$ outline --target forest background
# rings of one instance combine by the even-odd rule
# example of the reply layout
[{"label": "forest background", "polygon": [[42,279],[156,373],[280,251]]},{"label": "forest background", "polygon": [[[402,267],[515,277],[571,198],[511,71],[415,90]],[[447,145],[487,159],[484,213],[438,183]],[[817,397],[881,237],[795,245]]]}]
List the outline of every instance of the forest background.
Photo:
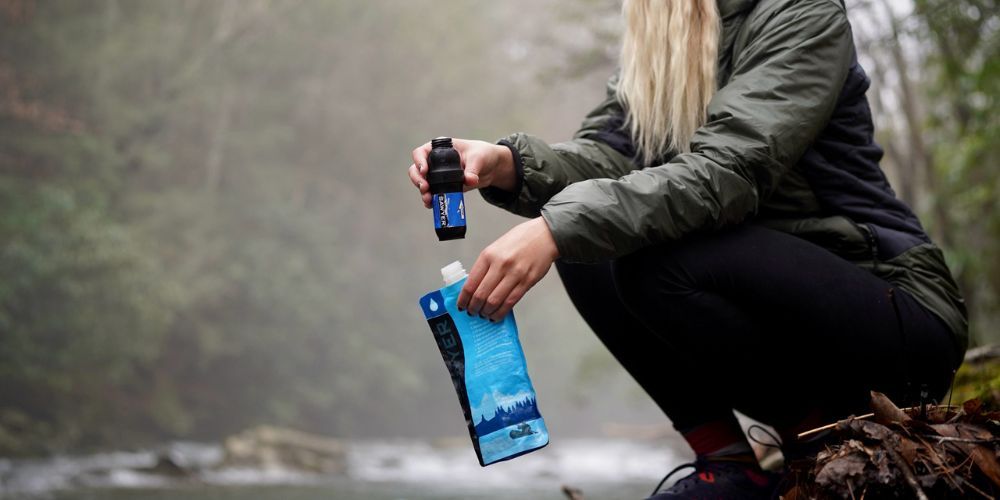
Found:
[{"label": "forest background", "polygon": [[[468,194],[469,238],[441,245],[405,173],[411,148],[440,135],[494,140],[515,130],[530,131],[552,142],[564,141],[603,92],[604,81],[614,70],[620,26],[618,2],[607,0],[484,1],[118,0],[63,1],[0,0],[0,456],[145,445],[172,439],[214,440],[255,424],[270,423],[341,437],[456,436],[465,430],[447,374],[416,304],[417,296],[439,286],[438,268],[458,258],[470,265],[479,250],[519,220],[486,205],[475,193]],[[1000,179],[997,98],[1000,93],[1000,19],[996,0],[864,0],[847,2],[862,62],[875,83],[869,95],[886,155],[883,165],[899,195],[914,207],[945,255],[968,300],[974,344],[1000,342]],[[574,312],[553,271],[516,309],[542,411],[559,434],[593,435],[606,423],[661,423],[662,417],[599,344]]]}]

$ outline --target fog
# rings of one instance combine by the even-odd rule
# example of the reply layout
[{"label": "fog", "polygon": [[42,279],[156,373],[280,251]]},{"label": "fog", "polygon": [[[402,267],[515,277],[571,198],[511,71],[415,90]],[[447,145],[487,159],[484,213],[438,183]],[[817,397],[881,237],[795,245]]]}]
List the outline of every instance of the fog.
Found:
[{"label": "fog", "polygon": [[[621,24],[618,2],[609,0],[383,0],[377,1],[223,0],[41,2],[0,0],[0,343],[0,456],[15,457],[141,448],[181,440],[216,442],[242,430],[266,424],[350,440],[466,438],[466,426],[447,371],[416,300],[441,285],[439,268],[457,259],[470,267],[482,249],[522,219],[487,204],[474,191],[466,194],[469,229],[465,240],[438,242],[431,217],[406,175],[412,149],[439,135],[493,141],[520,130],[554,143],[569,139],[586,113],[603,98],[605,81],[614,71]],[[974,343],[997,339],[999,271],[989,256],[997,250],[995,106],[996,9],[943,1],[848,2],[862,61],[875,81],[871,95],[886,172],[944,248],[972,311]],[[570,304],[554,269],[514,308],[531,376],[553,440],[670,434],[669,423],[595,338]]]},{"label": "fog", "polygon": [[[464,421],[447,372],[416,303],[421,294],[441,286],[439,268],[456,259],[470,267],[480,250],[520,220],[467,193],[469,228],[465,241],[437,242],[431,216],[406,176],[412,148],[441,135],[494,141],[514,131],[529,131],[553,142],[568,139],[586,112],[600,100],[613,66],[618,20],[616,3],[504,2],[97,2],[66,4],[24,3],[5,16],[5,77],[16,112],[6,123],[6,155],[33,175],[8,177],[9,210],[38,213],[23,244],[24,261],[41,269],[25,275],[23,288],[41,311],[62,321],[33,321],[14,315],[9,325],[25,342],[11,342],[12,377],[7,390],[20,386],[12,414],[27,429],[15,452],[131,445],[178,437],[214,439],[266,422],[343,437],[428,437],[464,434]],[[579,320],[553,271],[515,309],[540,404],[556,435],[600,436],[603,423],[666,423]],[[43,412],[37,398],[55,402]]]}]

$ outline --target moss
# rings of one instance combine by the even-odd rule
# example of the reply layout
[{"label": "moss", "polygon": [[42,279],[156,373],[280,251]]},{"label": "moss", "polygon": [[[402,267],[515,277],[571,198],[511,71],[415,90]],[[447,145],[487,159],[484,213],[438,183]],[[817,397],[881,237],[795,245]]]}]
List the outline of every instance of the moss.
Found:
[{"label": "moss", "polygon": [[994,410],[1000,409],[1000,358],[981,362],[963,364],[957,372],[951,397],[951,401],[960,402],[978,398],[983,401],[987,408]]}]

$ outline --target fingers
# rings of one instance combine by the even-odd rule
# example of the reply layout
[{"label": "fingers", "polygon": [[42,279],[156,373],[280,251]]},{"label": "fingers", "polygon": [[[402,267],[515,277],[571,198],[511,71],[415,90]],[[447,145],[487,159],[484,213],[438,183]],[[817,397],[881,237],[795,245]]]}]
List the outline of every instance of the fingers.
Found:
[{"label": "fingers", "polygon": [[500,307],[492,313],[487,315],[491,321],[501,321],[523,297],[529,288],[523,283],[520,284],[516,285],[505,298],[499,299]]},{"label": "fingers", "polygon": [[477,289],[479,285],[489,268],[489,259],[484,258],[485,250],[477,259],[469,271],[465,284],[460,292],[456,305],[460,311],[468,310],[468,306],[473,294]]},{"label": "fingers", "polygon": [[424,176],[420,174],[419,170],[416,164],[411,164],[408,170],[408,174],[411,181],[423,194],[424,188],[427,184],[425,180],[424,181]]},{"label": "fingers", "polygon": [[485,305],[487,300],[497,286],[503,280],[503,274],[497,265],[490,265],[489,269],[473,291],[472,289],[468,304],[467,311],[471,315],[478,315],[481,317],[486,317],[482,311]]},{"label": "fingers", "polygon": [[424,176],[420,174],[418,167],[414,164],[412,164],[408,170],[408,173],[411,181],[418,189],[421,194],[421,197],[425,208],[430,208],[430,205],[432,196],[430,192],[430,187]]},{"label": "fingers", "polygon": [[487,298],[484,305],[480,311],[480,315],[485,316],[492,320],[498,319],[494,315],[503,307],[506,300],[510,293],[518,284],[520,280],[515,276],[508,274],[502,278],[500,282],[493,290]]},{"label": "fingers", "polygon": [[[453,146],[459,153],[459,157],[464,173],[463,190],[468,191],[489,186],[491,181],[494,162],[492,158],[493,145],[480,141],[471,141],[459,139],[453,139]],[[409,172],[411,182],[424,194],[424,186],[429,187],[426,177],[428,170],[427,158],[432,149],[431,143],[425,143],[411,152],[413,163]],[[430,202],[426,200],[425,205]],[[505,147],[503,151],[508,151]]]},{"label": "fingers", "polygon": [[418,172],[421,177],[426,177],[428,167],[427,164],[427,157],[431,150],[431,143],[428,142],[413,150],[411,154],[414,165],[416,165]]},{"label": "fingers", "polygon": [[431,143],[428,142],[413,150],[411,154],[414,163],[410,167],[408,171],[411,182],[417,187],[421,194],[422,201],[426,209],[431,207],[431,201],[430,186],[426,179],[426,175],[428,170],[427,161],[427,157],[431,150]]},{"label": "fingers", "polygon": [[471,269],[465,284],[460,292],[457,304],[458,310],[499,322],[540,278],[527,269],[520,269],[515,265],[498,257],[489,249],[485,249]]}]

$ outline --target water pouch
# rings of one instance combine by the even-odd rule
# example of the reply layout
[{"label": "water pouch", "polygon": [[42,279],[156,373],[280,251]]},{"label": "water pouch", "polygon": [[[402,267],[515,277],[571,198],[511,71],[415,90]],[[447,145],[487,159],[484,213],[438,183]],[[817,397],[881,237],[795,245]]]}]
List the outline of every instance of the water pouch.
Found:
[{"label": "water pouch", "polygon": [[424,295],[419,302],[449,372],[463,410],[474,449],[482,466],[513,458],[548,445],[548,432],[537,406],[535,392],[527,372],[525,357],[519,340],[513,312],[509,313],[500,321],[495,323],[457,310],[456,302],[467,275],[459,262],[455,262],[442,269],[446,287]]}]

